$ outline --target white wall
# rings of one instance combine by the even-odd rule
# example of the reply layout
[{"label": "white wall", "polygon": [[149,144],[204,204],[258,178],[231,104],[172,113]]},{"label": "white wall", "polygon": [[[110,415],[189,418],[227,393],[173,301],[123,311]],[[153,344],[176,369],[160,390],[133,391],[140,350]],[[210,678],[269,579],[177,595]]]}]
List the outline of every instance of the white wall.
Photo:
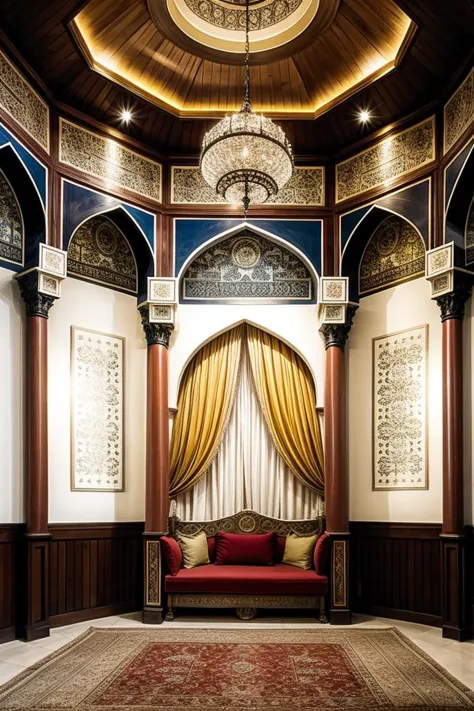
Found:
[{"label": "white wall", "polygon": [[[442,394],[441,327],[439,307],[430,298],[430,286],[424,277],[361,299],[349,337],[348,354],[348,418],[350,493],[350,520],[375,521],[424,522],[440,522],[442,518]],[[429,489],[425,491],[372,491],[372,338],[423,324],[429,324],[428,407],[428,455]]]},{"label": "white wall", "polygon": [[24,491],[23,481],[24,471],[23,441],[24,395],[23,381],[24,361],[24,310],[17,284],[13,280],[15,272],[0,267],[0,371],[1,375],[0,388],[0,523],[19,523],[24,521],[24,507],[23,503]]},{"label": "white wall", "polygon": [[[63,283],[61,297],[54,305],[49,314],[49,361],[48,365],[49,415],[49,522],[104,522],[144,520],[145,480],[146,357],[146,344],[137,309],[137,298],[68,277]],[[87,328],[125,337],[125,492],[70,492],[70,355],[71,325]]]},{"label": "white wall", "polygon": [[176,407],[180,377],[185,366],[192,355],[209,339],[237,323],[246,320],[267,330],[292,346],[306,360],[315,378],[318,407],[324,405],[324,362],[325,356],[324,345],[318,330],[317,305],[201,305],[179,304],[177,311],[176,329],[172,336],[169,361],[169,407]]}]

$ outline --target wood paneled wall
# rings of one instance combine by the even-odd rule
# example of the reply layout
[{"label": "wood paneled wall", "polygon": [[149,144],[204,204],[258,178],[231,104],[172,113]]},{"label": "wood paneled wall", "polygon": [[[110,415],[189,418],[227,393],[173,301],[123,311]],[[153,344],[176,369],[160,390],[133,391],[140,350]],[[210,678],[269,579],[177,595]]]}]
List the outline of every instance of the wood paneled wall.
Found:
[{"label": "wood paneled wall", "polygon": [[50,598],[50,624],[56,626],[114,614],[119,614],[141,609],[143,598],[142,536],[144,523],[117,523],[113,524],[51,524],[49,600]]},{"label": "wood paneled wall", "polygon": [[352,610],[357,612],[439,626],[441,622],[441,569],[440,524],[381,523],[361,522],[351,522],[351,568]]},{"label": "wood paneled wall", "polygon": [[22,524],[4,524],[0,526],[0,643],[15,639],[16,612],[15,603],[15,597],[16,566],[18,551],[18,543],[20,539],[23,528]]}]

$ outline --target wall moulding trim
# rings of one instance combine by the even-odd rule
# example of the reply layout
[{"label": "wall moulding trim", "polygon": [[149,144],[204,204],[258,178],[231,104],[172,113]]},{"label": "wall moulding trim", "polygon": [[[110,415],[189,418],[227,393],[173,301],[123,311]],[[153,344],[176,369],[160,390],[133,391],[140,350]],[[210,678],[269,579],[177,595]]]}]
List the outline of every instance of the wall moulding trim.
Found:
[{"label": "wall moulding trim", "polygon": [[[283,187],[275,198],[269,200],[265,205],[282,206],[325,207],[325,168],[321,166],[305,166],[295,168],[294,174],[287,185]],[[199,167],[186,165],[171,165],[171,191],[170,204],[188,205],[200,205],[229,204],[207,185],[201,174]]]},{"label": "wall moulding trim", "polygon": [[381,187],[389,188],[398,180],[419,170],[436,161],[435,130],[435,115],[415,125],[382,139],[374,145],[336,165],[336,204],[340,203]]},{"label": "wall moulding trim", "polygon": [[0,107],[37,143],[48,153],[50,148],[50,110],[47,103],[30,84],[0,48]]},{"label": "wall moulding trim", "polygon": [[60,116],[59,123],[59,162],[106,182],[110,182],[118,187],[132,192],[159,203],[162,203],[162,165],[139,153],[124,146],[114,139],[105,137],[68,120]]}]

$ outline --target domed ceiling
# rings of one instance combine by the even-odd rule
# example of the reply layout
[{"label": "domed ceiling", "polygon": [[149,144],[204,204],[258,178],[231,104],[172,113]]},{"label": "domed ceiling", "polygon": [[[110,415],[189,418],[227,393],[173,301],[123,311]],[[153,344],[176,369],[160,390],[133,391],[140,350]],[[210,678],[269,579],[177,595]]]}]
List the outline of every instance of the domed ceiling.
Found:
[{"label": "domed ceiling", "polygon": [[[90,0],[74,18],[70,26],[91,68],[176,116],[188,118],[216,117],[240,108],[243,86],[243,57],[245,37],[245,0]],[[254,108],[279,118],[315,118],[396,67],[407,48],[416,26],[393,0],[250,0],[250,22],[251,76]]]}]

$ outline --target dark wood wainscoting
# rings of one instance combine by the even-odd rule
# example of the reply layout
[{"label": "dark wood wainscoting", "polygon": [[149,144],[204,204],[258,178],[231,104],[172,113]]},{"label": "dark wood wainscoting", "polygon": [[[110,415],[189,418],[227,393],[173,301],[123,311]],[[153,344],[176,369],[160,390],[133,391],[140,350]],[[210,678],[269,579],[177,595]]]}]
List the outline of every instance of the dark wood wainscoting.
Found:
[{"label": "dark wood wainscoting", "polygon": [[365,522],[351,522],[351,575],[352,609],[357,612],[437,626],[441,626],[441,569],[440,524],[379,523]]},{"label": "dark wood wainscoting", "polygon": [[19,542],[21,538],[24,527],[22,524],[0,524],[0,643],[15,639],[16,616],[15,593],[15,582],[17,578],[17,569]]},{"label": "dark wood wainscoting", "polygon": [[52,626],[64,625],[104,616],[124,613],[141,609],[143,602],[143,550],[142,535],[144,527],[141,523],[50,524],[50,583],[49,588],[50,610],[50,622]]}]

